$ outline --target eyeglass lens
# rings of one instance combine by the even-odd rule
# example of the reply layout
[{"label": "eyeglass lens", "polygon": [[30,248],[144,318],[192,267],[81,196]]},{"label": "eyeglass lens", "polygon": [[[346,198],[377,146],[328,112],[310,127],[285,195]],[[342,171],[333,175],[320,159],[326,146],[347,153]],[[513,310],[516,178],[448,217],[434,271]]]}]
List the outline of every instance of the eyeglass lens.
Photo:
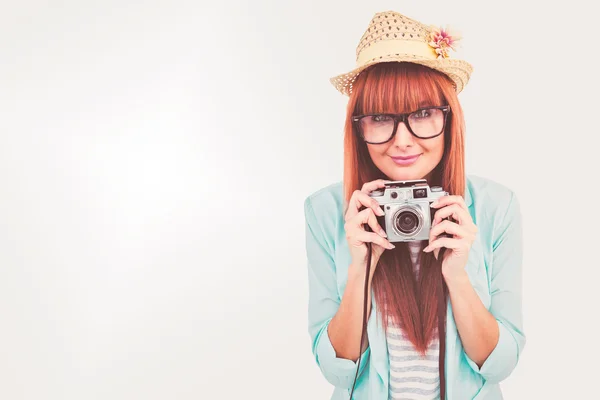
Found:
[{"label": "eyeglass lens", "polygon": [[[415,135],[421,138],[427,138],[440,134],[444,124],[444,113],[441,109],[431,108],[429,109],[423,109],[412,113],[408,116],[407,121],[411,129]],[[389,115],[380,114],[361,118],[359,125],[363,136],[366,141],[375,143],[387,141],[391,137],[394,127],[394,119]]]}]

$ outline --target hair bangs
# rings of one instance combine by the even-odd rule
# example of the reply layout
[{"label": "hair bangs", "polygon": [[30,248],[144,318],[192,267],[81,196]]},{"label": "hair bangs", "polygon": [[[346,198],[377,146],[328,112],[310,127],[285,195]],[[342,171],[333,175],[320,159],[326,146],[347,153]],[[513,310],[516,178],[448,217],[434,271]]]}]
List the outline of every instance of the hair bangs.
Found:
[{"label": "hair bangs", "polygon": [[433,69],[409,62],[386,62],[377,64],[377,68],[367,68],[360,74],[355,85],[358,91],[355,114],[396,113],[406,113],[414,111],[422,107],[448,105],[441,88],[447,83],[439,81],[448,79],[445,75]]}]

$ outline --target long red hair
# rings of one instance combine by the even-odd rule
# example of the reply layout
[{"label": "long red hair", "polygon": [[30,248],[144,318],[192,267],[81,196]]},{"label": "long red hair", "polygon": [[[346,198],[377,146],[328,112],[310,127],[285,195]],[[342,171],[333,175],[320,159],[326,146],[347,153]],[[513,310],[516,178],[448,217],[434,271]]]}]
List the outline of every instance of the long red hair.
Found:
[{"label": "long red hair", "polygon": [[[353,191],[361,188],[365,182],[381,178],[390,179],[374,165],[370,157],[366,145],[355,132],[351,119],[353,115],[373,113],[402,113],[416,110],[424,102],[430,105],[450,105],[450,110],[444,134],[444,155],[432,173],[428,185],[439,186],[451,194],[463,195],[466,183],[464,153],[464,138],[465,126],[462,110],[451,80],[442,73],[419,64],[404,62],[386,62],[373,65],[362,71],[353,84],[353,89],[348,102],[344,133],[344,193],[346,206]],[[379,261],[372,283],[374,293],[385,330],[388,330],[388,317],[401,327],[419,352],[424,355],[430,342],[434,337],[439,322],[438,315],[445,320],[445,307],[441,316],[440,300],[446,305],[447,300],[440,263],[431,253],[420,252],[420,270],[418,282],[414,277],[407,243],[399,242],[394,250],[385,250]],[[445,345],[444,337],[440,337],[440,347]]]}]

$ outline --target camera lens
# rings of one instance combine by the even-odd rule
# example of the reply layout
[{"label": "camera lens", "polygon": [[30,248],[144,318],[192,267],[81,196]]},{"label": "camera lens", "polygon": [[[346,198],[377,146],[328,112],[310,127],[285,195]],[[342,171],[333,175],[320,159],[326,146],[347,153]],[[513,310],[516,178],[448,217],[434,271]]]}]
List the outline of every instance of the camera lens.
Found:
[{"label": "camera lens", "polygon": [[406,210],[408,211],[403,211],[398,214],[395,221],[395,224],[398,231],[404,234],[410,235],[417,231],[419,227],[419,218],[414,212]]}]

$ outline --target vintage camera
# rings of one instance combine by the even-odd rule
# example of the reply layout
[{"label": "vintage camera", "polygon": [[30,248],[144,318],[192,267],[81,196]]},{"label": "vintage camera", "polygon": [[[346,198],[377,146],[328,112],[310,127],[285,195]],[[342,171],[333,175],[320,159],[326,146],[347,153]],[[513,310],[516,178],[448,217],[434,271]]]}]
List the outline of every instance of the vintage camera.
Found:
[{"label": "vintage camera", "polygon": [[377,217],[379,223],[386,232],[389,242],[402,242],[424,240],[428,240],[431,226],[436,209],[430,207],[431,203],[440,197],[448,195],[441,187],[428,185],[425,179],[397,181],[386,182],[385,188],[375,190],[369,194],[381,205],[386,215]]}]

